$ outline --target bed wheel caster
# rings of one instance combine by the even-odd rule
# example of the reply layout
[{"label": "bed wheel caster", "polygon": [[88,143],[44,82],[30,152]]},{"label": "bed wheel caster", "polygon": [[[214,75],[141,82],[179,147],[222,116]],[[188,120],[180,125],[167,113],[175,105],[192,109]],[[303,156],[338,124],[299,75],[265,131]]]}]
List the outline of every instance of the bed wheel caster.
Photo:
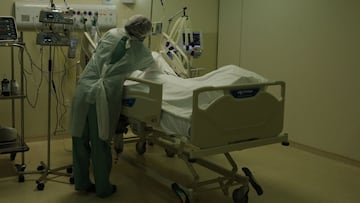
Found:
[{"label": "bed wheel caster", "polygon": [[168,149],[165,149],[165,150],[167,157],[170,157],[171,158],[175,156],[175,153]]},{"label": "bed wheel caster", "polygon": [[70,184],[74,184],[74,177],[70,177],[69,180]]},{"label": "bed wheel caster", "polygon": [[184,190],[182,189],[181,188],[177,183],[173,183],[171,186],[172,190],[175,192],[179,199],[181,203],[190,203],[190,200],[188,196]]},{"label": "bed wheel caster", "polygon": [[190,163],[195,163],[196,161],[196,159],[194,158],[189,158],[188,161]]},{"label": "bed wheel caster", "polygon": [[40,191],[44,190],[45,185],[43,184],[45,183],[38,183],[37,185],[37,189]]},{"label": "bed wheel caster", "polygon": [[289,146],[291,144],[287,141],[285,141],[281,143],[283,146]]},{"label": "bed wheel caster", "polygon": [[66,169],[66,172],[69,174],[73,173],[72,172],[72,167],[70,167]]},{"label": "bed wheel caster", "polygon": [[136,145],[136,150],[139,155],[143,155],[145,153],[146,149],[146,142],[137,142]]},{"label": "bed wheel caster", "polygon": [[46,168],[42,165],[39,165],[37,168],[37,171],[42,171]]},{"label": "bed wheel caster", "polygon": [[14,161],[16,157],[16,153],[14,152],[10,154],[10,160],[13,161]]},{"label": "bed wheel caster", "polygon": [[234,203],[248,203],[248,196],[249,188],[247,186],[243,186],[239,188],[234,190],[232,194],[232,196]]},{"label": "bed wheel caster", "polygon": [[25,178],[23,174],[22,174],[18,176],[18,182],[20,183],[25,181]]},{"label": "bed wheel caster", "polygon": [[18,164],[15,165],[17,171],[20,172],[24,172],[26,167],[26,165]]}]

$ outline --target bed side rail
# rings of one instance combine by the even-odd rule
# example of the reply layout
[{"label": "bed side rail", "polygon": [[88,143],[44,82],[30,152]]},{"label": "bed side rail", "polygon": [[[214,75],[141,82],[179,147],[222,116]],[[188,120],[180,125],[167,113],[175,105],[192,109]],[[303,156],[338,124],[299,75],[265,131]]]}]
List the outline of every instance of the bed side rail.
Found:
[{"label": "bed side rail", "polygon": [[[193,110],[191,124],[191,131],[190,142],[194,145],[201,148],[205,148],[223,146],[231,144],[238,143],[248,140],[252,140],[279,136],[283,129],[285,94],[285,82],[281,81],[274,82],[218,87],[206,87],[195,90],[193,94]],[[213,91],[221,91],[223,96],[216,99],[206,106],[199,104],[201,94],[205,94]]]},{"label": "bed side rail", "polygon": [[162,84],[161,84],[146,80],[137,78],[127,78],[126,80],[132,81],[137,83],[136,85],[124,86],[124,94],[122,104],[122,113],[124,116],[144,122],[152,126],[159,126],[160,121],[162,98]]}]

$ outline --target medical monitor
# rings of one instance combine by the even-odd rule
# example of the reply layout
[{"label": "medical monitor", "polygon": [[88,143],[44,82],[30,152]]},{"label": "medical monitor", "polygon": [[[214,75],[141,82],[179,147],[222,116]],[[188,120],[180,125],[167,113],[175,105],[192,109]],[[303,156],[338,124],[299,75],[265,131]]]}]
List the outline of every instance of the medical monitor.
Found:
[{"label": "medical monitor", "polygon": [[201,42],[201,33],[199,32],[193,32],[193,43],[194,47],[201,47],[202,43]]},{"label": "medical monitor", "polygon": [[180,42],[180,46],[182,46],[184,51],[190,56],[197,58],[201,56],[202,50],[203,49],[202,44],[202,37],[201,32],[183,32],[182,34],[182,38]]},{"label": "medical monitor", "polygon": [[199,32],[183,32],[182,35],[182,45],[186,46],[197,47],[201,47],[202,43],[201,42],[201,33]]},{"label": "medical monitor", "polygon": [[10,16],[0,16],[0,42],[9,41],[16,41],[18,37],[17,33],[17,29],[14,17]]}]

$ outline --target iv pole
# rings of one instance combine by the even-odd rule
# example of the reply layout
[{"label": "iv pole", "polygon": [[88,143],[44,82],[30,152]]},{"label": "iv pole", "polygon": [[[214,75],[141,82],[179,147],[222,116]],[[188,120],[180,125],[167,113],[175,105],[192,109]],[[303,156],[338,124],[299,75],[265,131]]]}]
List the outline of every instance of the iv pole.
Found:
[{"label": "iv pole", "polygon": [[[152,23],[153,19],[153,0],[151,0],[150,13],[150,20]],[[148,39],[148,48],[151,49],[151,36],[149,36]]]},{"label": "iv pole", "polygon": [[169,18],[168,20],[169,24],[168,22],[167,32],[169,35],[169,30],[171,26],[170,26],[173,19],[179,15],[181,13],[183,13],[183,16],[186,16],[186,11],[187,7],[186,6],[182,8],[184,9],[178,11],[178,12]]},{"label": "iv pole", "polygon": [[[50,161],[51,147],[51,92],[52,92],[51,88],[53,87],[56,94],[55,86],[53,84],[53,65],[52,56],[53,58],[52,47],[54,47],[50,45],[49,48],[48,70],[48,110],[47,137],[47,161],[46,165],[42,160],[37,168],[37,170],[41,172],[42,174],[38,180],[36,180],[38,190],[43,190],[45,186],[44,184],[48,179],[48,175],[52,174],[62,176],[66,176],[70,177],[70,183],[73,184],[74,180],[71,173],[72,173],[72,164],[60,167],[53,169],[52,170],[50,166],[51,160]],[[54,11],[56,10],[55,5],[52,0],[50,1],[51,5],[51,10]],[[66,169],[66,173],[60,172],[58,171],[64,170]],[[50,30],[52,30],[51,24],[50,26]]]},{"label": "iv pole", "polygon": [[[60,167],[53,169],[51,169],[51,161],[50,157],[51,151],[51,91],[53,79],[53,63],[52,59],[51,59],[53,55],[52,50],[52,46],[49,46],[49,50],[48,71],[48,108],[47,139],[47,161],[46,165],[43,161],[41,161],[39,166],[38,166],[37,170],[42,172],[42,174],[38,180],[36,180],[38,190],[43,190],[45,186],[44,184],[48,179],[48,175],[52,174],[62,176],[66,176],[70,177],[70,183],[74,182],[72,175],[71,176],[72,170],[72,165],[68,165]],[[60,172],[58,171],[64,170],[66,169],[66,173]]]}]

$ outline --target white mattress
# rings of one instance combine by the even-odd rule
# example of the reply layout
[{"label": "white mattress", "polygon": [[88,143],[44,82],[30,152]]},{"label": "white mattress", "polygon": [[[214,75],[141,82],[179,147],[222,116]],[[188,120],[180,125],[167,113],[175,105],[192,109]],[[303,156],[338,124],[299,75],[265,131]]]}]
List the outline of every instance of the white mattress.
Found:
[{"label": "white mattress", "polygon": [[[149,80],[163,84],[163,96],[161,120],[160,125],[162,131],[168,134],[175,134],[179,135],[190,136],[191,119],[192,109],[192,98],[193,90],[207,86],[222,86],[243,84],[265,82],[268,80],[253,72],[234,65],[227,65],[215,70],[200,77],[190,78],[185,79],[176,76],[176,75],[161,56],[156,53],[152,53],[157,62],[157,65],[142,72],[140,71],[135,72],[130,76]],[[200,95],[199,102],[202,107],[205,107],[217,98],[223,96],[221,91],[214,92],[209,92]]]}]

